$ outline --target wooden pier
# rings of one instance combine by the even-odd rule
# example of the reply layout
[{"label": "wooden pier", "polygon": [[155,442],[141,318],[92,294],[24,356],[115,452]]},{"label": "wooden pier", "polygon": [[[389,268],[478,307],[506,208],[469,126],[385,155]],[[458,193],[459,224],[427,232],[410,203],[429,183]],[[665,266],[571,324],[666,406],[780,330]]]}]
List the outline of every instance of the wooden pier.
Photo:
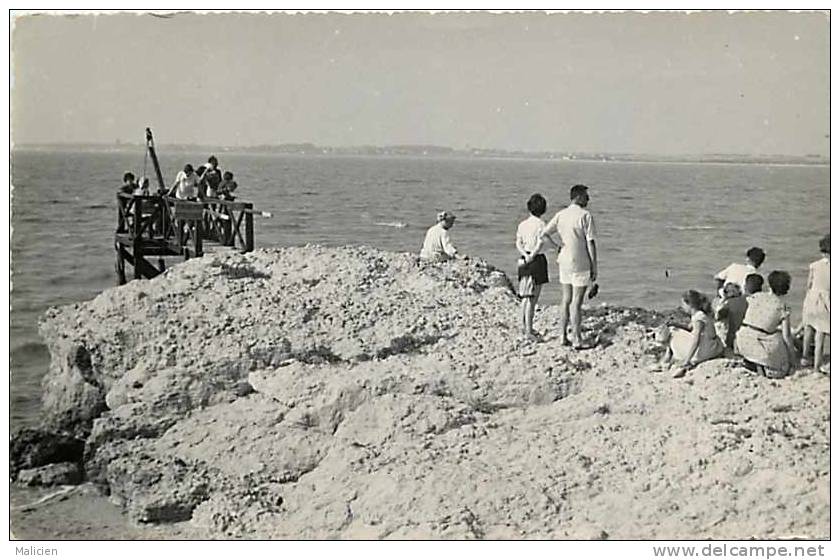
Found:
[{"label": "wooden pier", "polygon": [[[202,201],[187,201],[159,195],[142,196],[119,193],[117,197],[118,219],[114,240],[115,244],[117,281],[119,285],[127,283],[126,263],[133,267],[133,278],[153,278],[165,270],[164,257],[180,257],[186,260],[193,257],[200,257],[208,250],[225,247],[247,252],[254,251],[254,212],[252,203],[247,202],[206,199]],[[158,260],[156,266],[149,258]]]},{"label": "wooden pier", "polygon": [[[175,199],[164,194],[140,195],[117,193],[117,224],[114,240],[116,255],[115,266],[118,286],[127,283],[126,264],[133,267],[133,279],[152,278],[165,271],[165,257],[177,257],[186,260],[193,257],[200,257],[206,252],[225,248],[247,252],[254,251],[254,214],[271,216],[267,213],[254,211],[252,203],[211,198],[196,201]],[[155,168],[160,193],[165,193],[166,189],[157,159],[150,130],[146,129],[147,148]]]}]

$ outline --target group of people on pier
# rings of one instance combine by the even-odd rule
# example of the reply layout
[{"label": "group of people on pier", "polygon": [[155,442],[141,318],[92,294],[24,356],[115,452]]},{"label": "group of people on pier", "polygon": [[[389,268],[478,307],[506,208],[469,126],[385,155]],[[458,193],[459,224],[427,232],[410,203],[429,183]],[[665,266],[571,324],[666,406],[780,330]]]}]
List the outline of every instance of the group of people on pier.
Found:
[{"label": "group of people on pier", "polygon": [[[189,162],[184,166],[183,170],[178,172],[175,179],[166,194],[182,200],[200,200],[211,199],[234,200],[234,193],[238,186],[231,171],[227,170],[222,173],[217,157],[212,154],[208,159],[207,164],[201,166],[196,171]],[[123,184],[120,188],[120,192],[127,194],[146,196],[150,195],[149,184],[149,178],[144,176],[137,182],[134,173],[129,171],[124,174]],[[164,194],[162,191],[156,194]]]},{"label": "group of people on pier", "polygon": [[[766,290],[764,278],[758,271],[767,256],[761,248],[753,247],[746,251],[746,263],[734,263],[715,275],[717,293],[712,301],[698,290],[689,290],[682,295],[681,308],[691,317],[688,326],[671,322],[657,330],[656,339],[664,348],[662,359],[651,370],[672,372],[674,377],[683,377],[689,369],[704,361],[725,356],[740,356],[745,367],[768,377],[783,377],[793,372],[797,364],[827,374],[829,370],[824,358],[825,340],[830,334],[830,234],[818,240],[821,257],[810,265],[800,327],[794,331],[791,327],[789,306],[782,299],[790,290],[791,276],[787,271],[775,270],[767,274]],[[581,312],[583,299],[597,296],[598,263],[594,219],[587,208],[590,198],[586,185],[574,185],[570,191],[571,203],[560,211],[547,223],[542,220],[547,208],[546,198],[539,194],[531,195],[526,205],[530,215],[517,227],[515,243],[518,254],[518,294],[521,299],[520,317],[523,335],[530,341],[539,342],[543,336],[533,330],[534,314],[542,285],[549,281],[547,260],[544,251],[547,245],[557,248],[559,280],[562,288],[559,331],[561,343],[580,350],[586,347],[581,336]],[[449,212],[439,212],[436,225],[428,229],[420,255],[421,260],[436,261],[456,258],[458,253],[449,236],[449,230],[454,226],[455,216]],[[801,349],[797,347],[797,335],[801,335]]]}]

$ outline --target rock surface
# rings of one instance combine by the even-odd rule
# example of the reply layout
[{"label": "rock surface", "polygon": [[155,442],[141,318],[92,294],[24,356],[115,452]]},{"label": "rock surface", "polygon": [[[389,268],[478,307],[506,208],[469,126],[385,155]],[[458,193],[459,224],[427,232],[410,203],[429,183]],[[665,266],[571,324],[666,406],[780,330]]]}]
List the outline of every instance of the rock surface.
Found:
[{"label": "rock surface", "polygon": [[518,336],[518,303],[504,274],[477,259],[424,266],[412,256],[359,247],[305,247],[208,256],[175,266],[159,277],[108,290],[92,301],[49,311],[40,328],[52,354],[52,367],[44,382],[44,429],[74,434],[85,439],[85,471],[88,479],[105,486],[134,520],[145,522],[185,521],[209,535],[244,538],[480,538],[641,539],[827,537],[829,533],[829,382],[815,375],[776,380],[761,378],[722,358],[702,364],[680,380],[644,371],[658,351],[649,334],[664,316],[649,311],[600,306],[586,310],[584,329],[599,340],[596,348],[577,352],[560,344],[553,330],[558,314],[552,306],[538,311],[537,328],[549,331],[544,343],[528,343]]},{"label": "rock surface", "polygon": [[79,463],[82,459],[85,446],[85,441],[66,434],[56,433],[49,430],[25,428],[16,432],[10,442],[10,476],[14,479],[22,469],[32,469],[53,463],[68,462]]},{"label": "rock surface", "polygon": [[60,463],[54,463],[40,467],[22,470],[18,473],[17,482],[29,486],[43,486],[74,485],[79,484],[82,480],[82,473],[77,463],[65,462]]}]

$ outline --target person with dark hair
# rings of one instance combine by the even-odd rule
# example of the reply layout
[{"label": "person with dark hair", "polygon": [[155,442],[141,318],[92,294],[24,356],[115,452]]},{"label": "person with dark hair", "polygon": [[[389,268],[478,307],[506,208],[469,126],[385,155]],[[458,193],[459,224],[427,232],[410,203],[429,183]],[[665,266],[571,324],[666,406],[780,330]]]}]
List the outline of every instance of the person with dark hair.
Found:
[{"label": "person with dark hair", "polygon": [[200,180],[204,196],[214,198],[218,196],[218,190],[219,186],[222,181],[222,174],[218,166],[218,159],[213,154],[208,158],[208,162],[203,171],[199,175]]},{"label": "person with dark hair", "polygon": [[752,294],[760,292],[763,290],[764,279],[761,275],[756,273],[748,274],[745,280],[745,287],[744,292],[746,296],[752,295]]},{"label": "person with dark hair", "polygon": [[182,170],[178,173],[168,193],[169,196],[175,196],[176,198],[184,200],[196,198],[199,186],[199,179],[191,164],[187,163]]},{"label": "person with dark hair", "polygon": [[557,245],[550,236],[542,237],[546,224],[540,217],[546,213],[547,203],[542,194],[533,194],[527,202],[527,207],[531,215],[519,224],[516,234],[516,248],[520,255],[518,263],[518,271],[519,285],[518,294],[522,300],[521,311],[523,334],[530,340],[537,340],[538,336],[533,329],[533,320],[537,301],[540,294],[542,285],[549,282],[547,260],[542,251],[545,238],[553,244]]},{"label": "person with dark hair", "polygon": [[724,347],[717,335],[711,314],[711,304],[706,296],[695,290],[689,290],[682,295],[681,308],[691,315],[691,323],[689,328],[671,323],[664,326],[657,335],[657,341],[666,346],[666,350],[659,365],[653,368],[654,371],[660,371],[676,362],[677,367],[673,376],[677,378],[683,377],[688,369],[702,362],[718,357],[723,353]]},{"label": "person with dark hair", "polygon": [[[727,283],[723,289],[723,297],[719,296],[714,299],[713,306],[715,321],[715,329],[720,339],[728,349],[733,350],[735,335],[743,320],[747,305],[745,296],[737,285],[733,283]],[[750,275],[755,277],[762,278],[757,275]]]},{"label": "person with dark hair", "polygon": [[234,178],[234,174],[230,171],[225,171],[223,175],[223,179],[218,188],[218,196],[225,200],[234,200],[233,192],[237,189],[238,185]]},{"label": "person with dark hair", "polygon": [[747,310],[741,327],[736,334],[735,346],[736,352],[744,358],[746,367],[768,377],[777,378],[786,376],[795,362],[795,351],[792,340],[790,325],[790,310],[781,298],[788,293],[791,281],[790,275],[783,271],[773,271],[767,276],[771,291],[753,293],[747,297]]},{"label": "person with dark hair", "polygon": [[746,263],[733,263],[715,275],[718,291],[721,292],[723,287],[730,282],[738,285],[742,292],[745,291],[744,281],[747,275],[755,273],[765,260],[765,253],[761,248],[753,247],[746,251]]},{"label": "person with dark hair", "polygon": [[120,187],[119,192],[126,194],[133,194],[138,185],[135,181],[135,175],[131,172],[125,172],[123,178],[123,183]]},{"label": "person with dark hair", "polygon": [[595,228],[593,219],[587,208],[590,199],[587,186],[579,184],[570,189],[571,204],[556,214],[547,225],[543,235],[546,236],[555,231],[559,234],[561,247],[558,258],[559,277],[562,288],[562,300],[560,312],[560,335],[562,344],[568,344],[566,328],[571,322],[571,343],[575,349],[582,349],[581,328],[581,306],[585,294],[591,284],[590,298],[597,292],[596,280],[598,271]]},{"label": "person with dark hair", "polygon": [[[823,365],[823,346],[826,335],[830,335],[830,233],[820,240],[819,247],[822,258],[810,264],[806,295],[804,299],[802,312],[804,329],[802,366],[813,365],[814,370],[824,373],[829,373]],[[813,362],[809,362],[807,355],[810,351],[812,340],[814,344]]]}]

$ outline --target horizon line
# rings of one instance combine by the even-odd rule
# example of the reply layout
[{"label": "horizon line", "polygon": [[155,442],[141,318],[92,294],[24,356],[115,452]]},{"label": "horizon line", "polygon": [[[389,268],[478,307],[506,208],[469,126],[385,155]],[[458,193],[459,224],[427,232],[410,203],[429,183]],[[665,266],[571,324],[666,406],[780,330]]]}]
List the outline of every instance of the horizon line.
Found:
[{"label": "horizon line", "polygon": [[[493,153],[519,155],[598,156],[660,157],[665,158],[696,157],[729,157],[814,159],[830,160],[830,156],[816,153],[804,154],[727,152],[710,152],[676,153],[601,151],[545,149],[537,150],[477,147],[470,146],[461,148],[436,144],[358,144],[337,146],[316,144],[312,142],[296,142],[232,145],[204,143],[180,142],[156,143],[157,148],[164,147],[215,148],[229,151],[280,148],[293,148],[326,151],[341,150],[370,150],[405,149],[418,150],[427,149],[464,154]],[[127,142],[59,141],[57,142],[23,142],[13,144],[10,150],[21,148],[58,147],[77,147],[82,146],[91,147],[114,148],[146,147],[144,142]]]}]

